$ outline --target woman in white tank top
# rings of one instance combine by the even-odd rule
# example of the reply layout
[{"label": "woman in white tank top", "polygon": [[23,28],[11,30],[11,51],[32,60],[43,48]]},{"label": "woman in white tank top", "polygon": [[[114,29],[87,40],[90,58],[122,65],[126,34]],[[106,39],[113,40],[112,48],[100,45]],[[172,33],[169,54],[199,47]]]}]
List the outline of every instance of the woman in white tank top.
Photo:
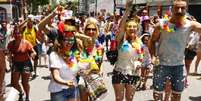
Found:
[{"label": "woman in white tank top", "polygon": [[142,43],[140,39],[138,38],[137,34],[139,27],[139,23],[137,23],[135,19],[129,19],[127,22],[127,17],[129,13],[129,8],[131,7],[130,3],[131,5],[132,0],[128,0],[126,6],[126,10],[124,15],[120,24],[119,33],[117,33],[117,45],[118,55],[118,59],[115,64],[115,67],[113,71],[112,82],[115,93],[115,95],[116,101],[123,101],[125,96],[126,101],[132,101],[135,91],[135,85],[139,79],[138,72],[142,62],[143,58]]}]

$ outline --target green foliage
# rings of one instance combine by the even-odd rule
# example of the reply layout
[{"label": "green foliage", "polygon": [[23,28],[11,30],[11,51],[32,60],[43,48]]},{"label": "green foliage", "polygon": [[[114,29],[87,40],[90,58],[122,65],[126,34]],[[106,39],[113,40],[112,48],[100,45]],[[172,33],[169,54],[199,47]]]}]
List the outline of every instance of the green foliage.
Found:
[{"label": "green foliage", "polygon": [[27,4],[31,5],[29,4],[36,5],[41,5],[41,6],[49,4],[49,0],[27,0]]},{"label": "green foliage", "polygon": [[49,0],[26,0],[28,7],[28,9],[29,13],[33,14],[37,14],[38,10],[37,12],[39,4],[41,6],[43,6],[49,4]]}]

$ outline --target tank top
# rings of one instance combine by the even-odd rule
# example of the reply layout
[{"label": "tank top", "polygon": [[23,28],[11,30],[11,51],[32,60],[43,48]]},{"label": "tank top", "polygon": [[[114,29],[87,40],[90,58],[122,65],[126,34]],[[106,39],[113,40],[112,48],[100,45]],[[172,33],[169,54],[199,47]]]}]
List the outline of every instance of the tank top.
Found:
[{"label": "tank top", "polygon": [[128,41],[124,41],[118,51],[118,59],[115,65],[115,66],[114,70],[117,71],[121,72],[122,74],[135,75],[139,75],[136,72],[136,67],[141,64],[143,57],[143,49],[142,45],[143,45],[140,39],[136,39],[135,42],[131,43],[131,45]]},{"label": "tank top", "polygon": [[36,32],[33,26],[32,29],[29,29],[26,27],[23,33],[23,39],[27,40],[28,41],[34,46],[36,46]]},{"label": "tank top", "polygon": [[[189,20],[186,20],[186,24],[183,26],[179,28],[177,28],[173,31],[169,32],[165,30],[162,29],[160,35],[158,50],[158,54],[160,62],[160,66],[161,65],[171,66],[184,65],[184,51],[186,46],[187,40],[191,32],[191,25]],[[161,28],[163,28],[165,20],[166,19],[162,19],[161,18],[160,23]],[[165,22],[168,23],[168,26],[174,26],[176,25],[169,22]]]}]

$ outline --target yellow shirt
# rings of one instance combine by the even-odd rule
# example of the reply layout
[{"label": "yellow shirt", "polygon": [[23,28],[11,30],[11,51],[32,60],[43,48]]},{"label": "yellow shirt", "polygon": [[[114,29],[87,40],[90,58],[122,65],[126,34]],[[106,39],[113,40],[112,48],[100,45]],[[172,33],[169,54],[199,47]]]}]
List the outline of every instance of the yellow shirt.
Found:
[{"label": "yellow shirt", "polygon": [[23,33],[23,39],[24,39],[28,41],[34,46],[36,46],[36,32],[33,26],[31,30],[27,28],[25,30]]}]

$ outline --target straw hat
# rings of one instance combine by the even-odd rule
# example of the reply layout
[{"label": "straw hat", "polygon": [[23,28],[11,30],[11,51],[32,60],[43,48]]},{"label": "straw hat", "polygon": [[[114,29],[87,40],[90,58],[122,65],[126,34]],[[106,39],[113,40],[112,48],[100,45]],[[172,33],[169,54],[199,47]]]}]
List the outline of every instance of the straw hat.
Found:
[{"label": "straw hat", "polygon": [[64,31],[67,31],[72,32],[76,31],[76,27],[71,25],[64,25]]}]

